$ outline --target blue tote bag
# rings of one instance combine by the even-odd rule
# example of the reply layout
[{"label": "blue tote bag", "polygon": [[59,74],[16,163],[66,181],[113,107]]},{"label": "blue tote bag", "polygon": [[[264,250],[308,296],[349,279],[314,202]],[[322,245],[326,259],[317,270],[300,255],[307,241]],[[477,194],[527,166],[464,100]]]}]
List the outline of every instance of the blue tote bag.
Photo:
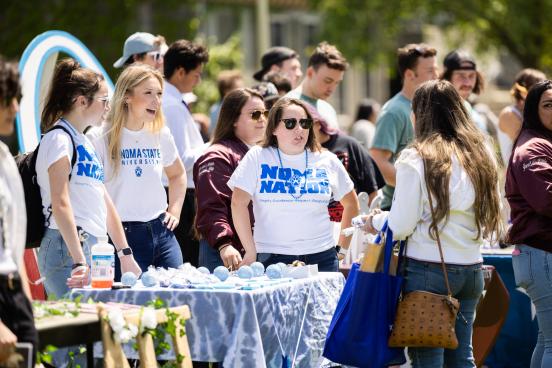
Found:
[{"label": "blue tote bag", "polygon": [[[386,232],[384,258],[383,271],[374,273],[361,271],[358,263],[353,264],[329,328],[324,349],[323,356],[335,363],[345,364],[362,368],[379,368],[394,364],[402,364],[406,361],[402,348],[388,348],[388,340],[395,315],[403,279],[401,276],[390,275],[389,270],[393,252],[393,234],[386,224],[382,230]],[[399,265],[404,246],[401,241]],[[379,235],[375,242],[382,241]]]}]

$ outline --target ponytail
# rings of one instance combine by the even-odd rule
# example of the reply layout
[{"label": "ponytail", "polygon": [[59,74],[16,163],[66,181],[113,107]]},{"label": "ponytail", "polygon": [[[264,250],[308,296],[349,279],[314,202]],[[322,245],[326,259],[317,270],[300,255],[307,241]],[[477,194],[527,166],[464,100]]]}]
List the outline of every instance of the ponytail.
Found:
[{"label": "ponytail", "polygon": [[81,67],[77,61],[71,58],[65,58],[57,63],[52,81],[41,116],[42,120],[41,127],[42,131],[48,130],[58,119],[66,113],[72,110],[76,98],[82,95],[86,97],[90,104],[95,94],[100,89],[100,83],[105,79],[102,75],[86,68]]}]

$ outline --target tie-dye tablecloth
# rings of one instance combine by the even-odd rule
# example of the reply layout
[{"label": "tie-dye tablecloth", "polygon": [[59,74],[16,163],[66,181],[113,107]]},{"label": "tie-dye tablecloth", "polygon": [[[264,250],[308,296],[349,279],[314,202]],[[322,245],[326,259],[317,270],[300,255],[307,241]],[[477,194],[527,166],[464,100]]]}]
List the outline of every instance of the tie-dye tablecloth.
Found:
[{"label": "tie-dye tablecloth", "polygon": [[321,356],[327,331],[345,281],[341,273],[320,273],[315,277],[295,280],[254,290],[210,290],[151,288],[112,290],[90,289],[74,289],[71,296],[83,295],[83,301],[91,298],[95,301],[125,303],[143,305],[152,299],[161,298],[170,306],[189,305],[193,317],[186,323],[186,330],[193,360],[200,361],[223,362],[224,367],[282,367],[283,357],[288,359],[290,366],[299,367],[318,367],[322,360]]}]

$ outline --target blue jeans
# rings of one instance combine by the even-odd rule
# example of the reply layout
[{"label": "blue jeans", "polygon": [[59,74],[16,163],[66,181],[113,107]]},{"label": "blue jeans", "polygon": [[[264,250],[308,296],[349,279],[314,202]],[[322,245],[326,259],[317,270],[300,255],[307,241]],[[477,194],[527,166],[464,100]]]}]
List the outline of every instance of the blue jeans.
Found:
[{"label": "blue jeans", "polygon": [[303,255],[286,255],[270,253],[257,253],[257,261],[261,262],[266,267],[272,264],[282,262],[286,264],[290,264],[296,260],[302,261],[306,264],[318,264],[318,270],[322,272],[337,272],[339,264],[336,249],[333,247],[329,249],[318,253]]},{"label": "blue jeans", "polygon": [[536,348],[534,349],[531,361],[531,368],[537,368],[552,367],[552,277],[551,273],[552,261],[552,253],[525,245],[516,245],[516,249],[521,253],[512,256],[512,262],[516,284],[518,286],[525,289],[531,300],[535,306],[539,329]]},{"label": "blue jeans", "polygon": [[[38,251],[38,264],[41,276],[45,278],[44,286],[48,297],[61,298],[70,291],[66,284],[67,279],[70,278],[73,262],[66,245],[59,230],[47,228]],[[85,232],[84,234],[83,251],[87,262],[90,266],[90,250],[91,246],[97,243],[97,238],[90,234]]]},{"label": "blue jeans", "polygon": [[[441,368],[445,366],[449,368],[475,368],[472,345],[472,331],[476,307],[482,294],[484,283],[482,268],[482,264],[468,265],[450,265],[446,266],[452,295],[460,301],[460,308],[455,327],[459,344],[457,349],[453,350],[440,348],[408,348],[408,352],[413,368],[421,367],[426,368]],[[404,291],[409,292],[417,290],[423,290],[440,294],[447,294],[445,282],[441,264],[419,261],[407,257],[405,265],[406,269]]]},{"label": "blue jeans", "polygon": [[199,242],[199,265],[207,268],[212,273],[216,267],[220,266],[224,266],[224,264],[217,249],[211,247],[205,239],[201,239]]},{"label": "blue jeans", "polygon": [[[156,267],[173,268],[177,268],[184,263],[180,247],[173,232],[166,227],[163,223],[164,213],[155,219],[147,222],[122,222],[127,241],[133,252],[136,261],[143,272],[147,271],[148,266],[152,265]],[[116,267],[120,267],[119,263],[117,259]]]}]

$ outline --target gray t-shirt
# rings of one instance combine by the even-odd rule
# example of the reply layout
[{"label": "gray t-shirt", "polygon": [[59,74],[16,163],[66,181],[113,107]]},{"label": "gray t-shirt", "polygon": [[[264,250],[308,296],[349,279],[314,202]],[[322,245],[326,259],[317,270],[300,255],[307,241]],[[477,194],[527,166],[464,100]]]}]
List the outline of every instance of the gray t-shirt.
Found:
[{"label": "gray t-shirt", "polygon": [[[414,129],[410,118],[411,108],[411,102],[406,97],[400,92],[386,102],[382,109],[376,124],[376,130],[372,146],[374,148],[392,152],[390,162],[394,163],[399,154],[407,145],[411,143],[414,137]],[[392,201],[395,188],[389,185],[385,185],[383,189],[384,198],[382,202],[382,208],[386,209],[390,208]]]}]

